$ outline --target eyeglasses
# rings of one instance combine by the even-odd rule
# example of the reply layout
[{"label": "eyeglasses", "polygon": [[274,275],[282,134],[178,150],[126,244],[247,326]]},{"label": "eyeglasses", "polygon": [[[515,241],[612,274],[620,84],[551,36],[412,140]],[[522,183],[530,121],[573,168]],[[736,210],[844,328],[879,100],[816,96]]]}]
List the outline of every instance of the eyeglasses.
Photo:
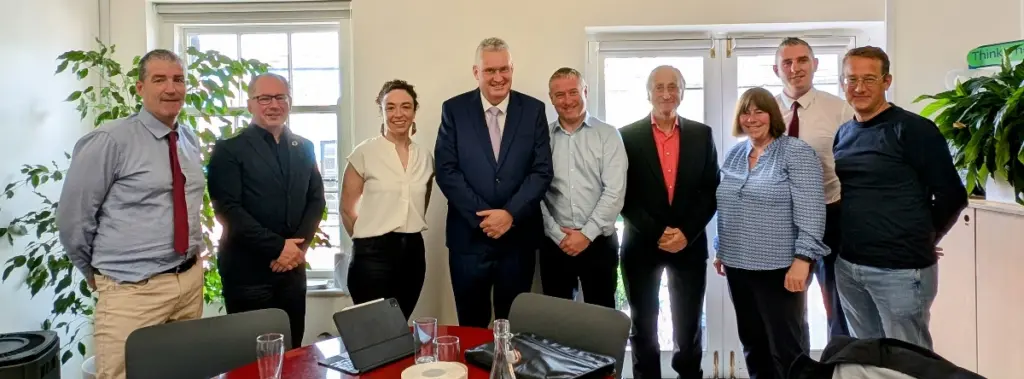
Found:
[{"label": "eyeglasses", "polygon": [[255,100],[262,105],[266,105],[270,104],[272,100],[276,100],[282,103],[287,103],[291,98],[287,95],[280,94],[282,95],[262,95],[249,98]]},{"label": "eyeglasses", "polygon": [[845,77],[845,76],[841,79],[845,85],[851,87],[855,87],[859,84],[863,84],[865,86],[872,86],[876,84],[881,81],[881,79],[873,76],[869,76],[861,78],[855,77]]}]

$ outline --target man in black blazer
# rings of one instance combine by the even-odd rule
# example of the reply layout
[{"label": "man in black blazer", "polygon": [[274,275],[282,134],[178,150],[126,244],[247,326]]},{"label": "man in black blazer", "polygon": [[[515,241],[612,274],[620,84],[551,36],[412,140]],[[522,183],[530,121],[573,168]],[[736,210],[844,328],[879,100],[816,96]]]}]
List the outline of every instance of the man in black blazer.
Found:
[{"label": "man in black blazer", "polygon": [[479,83],[478,88],[449,99],[442,104],[441,123],[435,146],[436,181],[448,201],[446,236],[451,276],[459,323],[464,326],[487,327],[492,317],[491,301],[493,287],[493,315],[499,319],[507,318],[514,298],[524,292],[529,292],[533,280],[537,246],[543,237],[540,203],[553,177],[552,157],[544,102],[511,89],[512,63],[507,44],[499,38],[487,38],[479,44],[473,72]]},{"label": "man in black blazer", "polygon": [[305,254],[320,223],[326,204],[322,179],[317,166],[313,142],[292,133],[286,125],[290,107],[290,90],[286,79],[276,74],[263,74],[254,78],[249,86],[248,110],[253,114],[253,122],[236,136],[216,143],[208,168],[208,187],[215,213],[223,228],[218,251],[218,269],[222,278],[225,306],[228,314],[268,308],[283,309],[290,318],[292,348],[300,346],[303,337],[306,302]]},{"label": "man in black blazer", "polygon": [[671,365],[681,378],[702,378],[702,330],[700,322],[702,316],[708,253],[706,236],[704,230],[716,211],[716,191],[719,181],[718,156],[710,128],[706,125],[680,117],[676,111],[682,99],[685,82],[680,71],[672,66],[660,66],[651,72],[646,86],[653,110],[649,116],[620,129],[630,166],[627,171],[625,203],[621,213],[625,222],[622,250],[622,270],[633,323],[631,337],[635,379],[662,378],[657,330],[659,307],[659,291],[662,268],[668,270],[670,300],[676,349]]}]

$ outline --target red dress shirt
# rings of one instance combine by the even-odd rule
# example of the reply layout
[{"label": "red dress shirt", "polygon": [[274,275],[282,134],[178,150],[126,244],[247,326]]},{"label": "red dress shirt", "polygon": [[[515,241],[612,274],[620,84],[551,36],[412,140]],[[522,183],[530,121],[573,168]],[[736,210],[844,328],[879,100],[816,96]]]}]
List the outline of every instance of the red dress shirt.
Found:
[{"label": "red dress shirt", "polygon": [[673,129],[668,134],[658,128],[656,120],[652,113],[651,118],[653,133],[659,157],[660,164],[668,194],[668,200],[671,205],[675,188],[680,145],[679,138],[679,127],[678,116],[675,120]]}]

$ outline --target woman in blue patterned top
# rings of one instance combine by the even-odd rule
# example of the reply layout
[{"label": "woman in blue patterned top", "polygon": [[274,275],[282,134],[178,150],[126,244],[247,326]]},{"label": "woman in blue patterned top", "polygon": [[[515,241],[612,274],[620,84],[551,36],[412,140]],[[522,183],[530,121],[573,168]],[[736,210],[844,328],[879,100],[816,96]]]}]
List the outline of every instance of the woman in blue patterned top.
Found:
[{"label": "woman in blue patterned top", "polygon": [[717,253],[714,265],[719,274],[726,276],[737,319],[738,333],[744,348],[746,363],[751,378],[786,378],[791,362],[809,350],[809,335],[805,319],[806,287],[809,271],[813,262],[830,253],[823,241],[826,209],[821,162],[809,145],[797,138],[784,135],[786,128],[779,108],[772,94],[763,88],[751,88],[738,100],[733,135],[749,137],[729,150],[721,167],[721,183],[717,189],[718,229]]}]

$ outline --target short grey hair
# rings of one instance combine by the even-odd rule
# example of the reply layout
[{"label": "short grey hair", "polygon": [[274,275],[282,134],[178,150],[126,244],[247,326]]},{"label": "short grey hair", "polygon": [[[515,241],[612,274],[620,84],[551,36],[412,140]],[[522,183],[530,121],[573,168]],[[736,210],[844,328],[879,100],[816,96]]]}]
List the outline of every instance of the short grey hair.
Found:
[{"label": "short grey hair", "polygon": [[138,75],[138,80],[143,81],[146,79],[148,63],[153,60],[165,61],[178,63],[182,68],[184,70],[186,66],[180,56],[170,50],[162,49],[155,49],[145,54],[140,60],[137,67]]},{"label": "short grey hair", "polygon": [[561,67],[554,72],[551,76],[549,80],[549,85],[554,81],[558,79],[567,78],[576,78],[581,88],[586,87],[587,85],[581,73],[577,70],[573,68],[569,67]]},{"label": "short grey hair", "polygon": [[776,50],[776,61],[779,57],[779,54],[783,48],[791,46],[805,46],[808,50],[812,59],[814,56],[813,48],[804,40],[800,38],[796,37],[787,37],[780,43]]},{"label": "short grey hair", "polygon": [[288,91],[289,96],[291,92],[290,85],[288,81],[284,76],[274,73],[270,72],[266,72],[255,76],[249,81],[247,93],[248,97],[252,97],[254,94],[254,89],[255,85],[259,79],[266,77],[274,78],[278,80],[285,85]]},{"label": "short grey hair", "polygon": [[650,92],[654,89],[654,80],[655,74],[659,71],[663,69],[667,69],[672,71],[675,75],[677,79],[678,84],[681,89],[685,88],[686,83],[683,75],[679,69],[673,66],[669,65],[661,65],[654,68],[650,73],[647,82],[647,91]]},{"label": "short grey hair", "polygon": [[485,51],[509,51],[509,46],[503,39],[496,37],[490,37],[481,41],[478,45],[476,49],[475,62],[480,63],[482,54]]}]

